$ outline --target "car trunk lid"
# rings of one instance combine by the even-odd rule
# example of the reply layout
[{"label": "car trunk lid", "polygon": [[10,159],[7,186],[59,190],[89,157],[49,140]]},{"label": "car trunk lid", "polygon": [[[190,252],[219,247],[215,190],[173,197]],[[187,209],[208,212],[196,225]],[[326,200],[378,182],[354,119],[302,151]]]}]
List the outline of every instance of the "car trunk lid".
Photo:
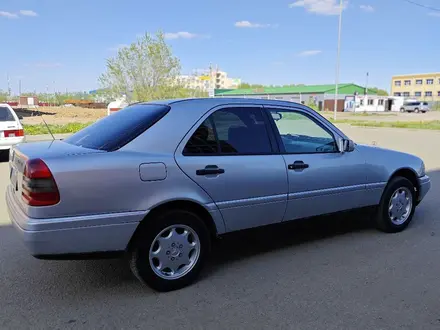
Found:
[{"label": "car trunk lid", "polygon": [[9,175],[10,183],[15,192],[17,200],[24,209],[24,205],[22,197],[22,191],[23,178],[26,162],[33,159],[40,159],[42,160],[59,157],[69,157],[77,155],[81,155],[95,153],[105,153],[105,151],[90,149],[85,148],[69,144],[59,140],[53,140],[55,141],[50,141],[27,143],[19,144],[13,147],[11,150],[9,158]]}]

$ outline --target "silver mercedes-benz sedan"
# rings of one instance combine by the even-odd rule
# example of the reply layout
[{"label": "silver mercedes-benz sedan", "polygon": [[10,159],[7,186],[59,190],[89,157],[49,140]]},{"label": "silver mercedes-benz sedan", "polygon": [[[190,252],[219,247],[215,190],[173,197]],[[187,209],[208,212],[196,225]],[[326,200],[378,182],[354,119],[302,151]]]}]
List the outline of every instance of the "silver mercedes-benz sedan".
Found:
[{"label": "silver mercedes-benz sedan", "polygon": [[430,178],[426,175],[423,161],[418,157],[400,152],[355,143],[336,127],[318,113],[301,104],[273,100],[226,98],[202,99],[185,99],[133,104],[95,123],[64,140],[18,144],[10,152],[10,182],[6,194],[6,200],[12,222],[33,256],[44,259],[76,258],[84,254],[120,251],[128,255],[132,271],[142,282],[159,291],[169,291],[187,286],[195,280],[208,256],[212,239],[225,233],[298,219],[372,206],[375,211],[374,222],[384,232],[399,232],[408,226],[418,205],[430,188]]}]

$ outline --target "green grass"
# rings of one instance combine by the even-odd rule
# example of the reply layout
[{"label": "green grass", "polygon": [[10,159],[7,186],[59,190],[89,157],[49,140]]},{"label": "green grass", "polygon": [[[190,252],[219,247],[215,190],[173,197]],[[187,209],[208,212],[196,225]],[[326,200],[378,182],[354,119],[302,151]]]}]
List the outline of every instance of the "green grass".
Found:
[{"label": "green grass", "polygon": [[339,120],[333,121],[335,120],[330,119],[331,122],[337,124],[349,124],[353,126],[368,127],[387,127],[396,128],[417,129],[436,130],[440,130],[440,120],[424,121],[395,121],[385,122],[373,121],[351,120]]},{"label": "green grass", "polygon": [[[48,125],[50,129],[53,134],[63,134],[74,133],[90,125],[92,123],[68,123],[70,124],[60,125],[50,124]],[[38,124],[36,125],[24,125],[25,135],[37,135],[50,134],[45,124]]]}]

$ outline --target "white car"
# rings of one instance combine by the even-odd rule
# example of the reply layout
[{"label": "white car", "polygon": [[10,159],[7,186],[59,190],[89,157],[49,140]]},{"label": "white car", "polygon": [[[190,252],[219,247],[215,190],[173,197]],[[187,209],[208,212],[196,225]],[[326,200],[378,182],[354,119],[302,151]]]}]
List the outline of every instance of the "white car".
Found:
[{"label": "white car", "polygon": [[4,104],[0,103],[0,151],[8,150],[14,145],[23,142],[25,137],[23,127],[20,121],[21,117],[17,116],[15,112],[8,104]]}]

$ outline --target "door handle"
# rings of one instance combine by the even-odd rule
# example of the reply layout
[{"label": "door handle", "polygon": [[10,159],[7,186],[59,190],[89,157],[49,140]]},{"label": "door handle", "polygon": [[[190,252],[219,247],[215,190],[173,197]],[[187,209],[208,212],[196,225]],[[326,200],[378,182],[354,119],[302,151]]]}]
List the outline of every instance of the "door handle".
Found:
[{"label": "door handle", "polygon": [[219,169],[217,165],[208,165],[203,169],[196,170],[196,175],[200,175],[201,176],[206,175],[221,174],[225,173],[225,170],[220,168]]},{"label": "door handle", "polygon": [[309,167],[309,165],[304,163],[303,161],[296,161],[292,164],[289,164],[288,167],[289,171],[290,170],[305,169]]}]

